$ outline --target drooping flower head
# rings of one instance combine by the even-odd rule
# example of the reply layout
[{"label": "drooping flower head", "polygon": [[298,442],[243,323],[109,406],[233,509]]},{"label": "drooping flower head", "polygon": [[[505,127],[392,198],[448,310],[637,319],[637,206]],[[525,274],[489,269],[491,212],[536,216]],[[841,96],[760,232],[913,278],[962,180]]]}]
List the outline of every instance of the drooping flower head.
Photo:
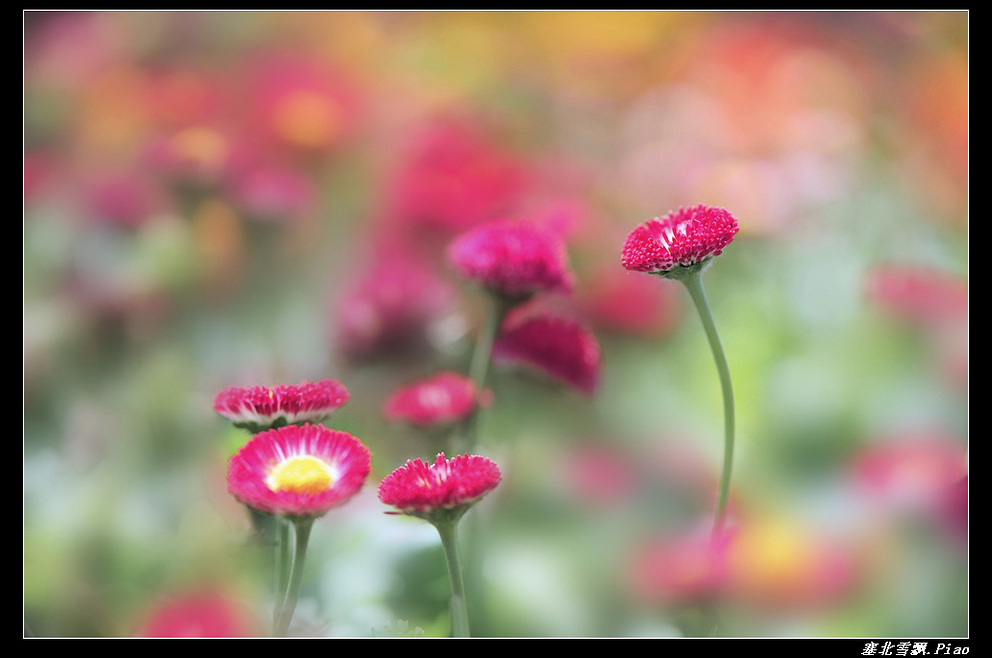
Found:
[{"label": "drooping flower head", "polygon": [[285,384],[272,387],[258,386],[245,388],[231,387],[221,391],[215,397],[213,407],[216,412],[232,421],[235,426],[255,432],[285,425],[323,421],[349,400],[350,394],[344,386],[336,380],[327,379],[317,382],[301,382],[299,386]]},{"label": "drooping flower head", "polygon": [[545,314],[539,314],[518,322],[512,321],[501,330],[493,345],[492,358],[494,363],[521,365],[537,370],[555,380],[589,395],[594,393],[598,384],[601,366],[601,347],[593,333],[581,324],[571,320]]},{"label": "drooping flower head", "polygon": [[409,460],[381,481],[378,492],[380,500],[384,503],[395,507],[405,514],[426,518],[437,512],[460,509],[466,509],[494,489],[500,483],[502,476],[497,465],[486,457],[475,455],[461,455],[448,460],[443,453],[438,453],[434,464],[429,465],[419,459]]},{"label": "drooping flower head", "polygon": [[387,400],[384,406],[384,416],[388,422],[403,422],[420,427],[433,427],[460,422],[470,415],[477,407],[484,404],[484,396],[478,391],[474,380],[451,371],[443,371],[429,377],[418,380],[396,391]]},{"label": "drooping flower head", "polygon": [[664,276],[675,268],[692,266],[706,261],[722,253],[739,229],[737,221],[731,214],[722,208],[701,205],[690,208],[682,208],[663,217],[651,219],[635,228],[629,235],[622,249],[622,263],[627,270],[658,274]]},{"label": "drooping flower head", "polygon": [[228,490],[239,501],[254,509],[274,515],[300,517],[318,517],[346,502],[360,490],[372,467],[370,450],[356,438],[345,432],[307,423],[301,426],[289,425],[257,434],[229,460]]},{"label": "drooping flower head", "polygon": [[475,282],[503,297],[513,299],[525,299],[538,292],[549,291],[569,292],[571,288],[573,276],[568,264],[564,242],[556,232],[526,220],[510,221],[498,220],[479,227],[457,238],[450,246],[448,252],[449,261],[462,277]]}]

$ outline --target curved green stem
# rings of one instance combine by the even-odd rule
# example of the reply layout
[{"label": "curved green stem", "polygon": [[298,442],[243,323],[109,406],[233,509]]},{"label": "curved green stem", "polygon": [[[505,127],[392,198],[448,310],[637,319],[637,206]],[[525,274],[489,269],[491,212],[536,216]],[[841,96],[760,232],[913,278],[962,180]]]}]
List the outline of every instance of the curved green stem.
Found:
[{"label": "curved green stem", "polygon": [[461,514],[443,519],[434,520],[434,524],[439,533],[444,551],[451,584],[450,610],[451,628],[452,637],[470,637],[467,607],[464,584],[457,542],[457,526]]},{"label": "curved green stem", "polygon": [[274,633],[275,637],[285,637],[290,625],[300,593],[303,577],[303,570],[310,532],[314,521],[314,517],[291,518],[295,531],[295,548],[290,569],[289,583],[283,599],[277,609]]},{"label": "curved green stem", "polygon": [[716,508],[713,533],[718,534],[723,528],[729,496],[734,447],[734,432],[735,428],[733,392],[729,368],[702,282],[702,269],[695,269],[679,279],[686,286],[698,311],[715,360],[723,394],[725,434],[724,460]]}]

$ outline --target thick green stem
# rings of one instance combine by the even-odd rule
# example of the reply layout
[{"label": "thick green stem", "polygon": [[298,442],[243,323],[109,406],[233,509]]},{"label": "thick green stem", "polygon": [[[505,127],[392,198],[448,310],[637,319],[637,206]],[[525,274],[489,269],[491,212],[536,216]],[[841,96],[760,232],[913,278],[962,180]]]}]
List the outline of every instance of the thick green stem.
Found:
[{"label": "thick green stem", "polygon": [[468,615],[464,584],[457,542],[457,533],[458,521],[461,514],[440,520],[436,520],[434,524],[439,533],[444,551],[451,583],[450,612],[452,637],[470,637]]},{"label": "thick green stem", "polygon": [[732,385],[729,368],[702,282],[702,269],[695,269],[679,279],[686,286],[698,311],[714,357],[722,389],[724,408],[725,442],[723,467],[715,512],[713,535],[717,534],[723,529],[729,495],[734,447],[734,405]]},{"label": "thick green stem", "polygon": [[314,519],[310,517],[291,518],[295,532],[295,548],[290,569],[289,583],[283,599],[277,610],[274,631],[275,637],[285,637],[290,625],[300,593],[303,577],[303,571],[308,542]]}]

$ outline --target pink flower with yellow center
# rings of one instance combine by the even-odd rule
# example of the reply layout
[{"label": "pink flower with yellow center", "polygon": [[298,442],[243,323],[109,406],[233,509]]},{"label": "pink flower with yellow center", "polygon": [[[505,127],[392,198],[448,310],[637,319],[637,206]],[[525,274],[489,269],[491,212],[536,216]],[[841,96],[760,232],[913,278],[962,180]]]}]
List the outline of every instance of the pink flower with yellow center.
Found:
[{"label": "pink flower with yellow center", "polygon": [[466,279],[477,283],[503,297],[513,299],[525,299],[538,292],[549,291],[569,292],[571,288],[573,276],[568,264],[564,242],[556,232],[526,220],[510,221],[500,220],[481,226],[457,238],[450,246],[448,252],[449,261],[459,274]]},{"label": "pink flower with yellow center", "polygon": [[433,427],[460,422],[469,416],[480,404],[480,394],[475,383],[472,379],[450,371],[443,371],[429,377],[418,380],[396,391],[389,397],[384,406],[384,417],[391,422],[402,422],[421,427]]},{"label": "pink flower with yellow center", "polygon": [[280,385],[273,387],[258,386],[246,388],[231,387],[221,391],[215,396],[213,407],[216,412],[232,421],[233,425],[256,432],[271,428],[307,422],[320,422],[331,415],[349,400],[350,395],[346,388],[336,380],[327,379],[317,382],[303,382],[299,385]]},{"label": "pink flower with yellow center", "polygon": [[475,503],[495,488],[500,483],[502,476],[498,466],[488,458],[476,455],[460,455],[448,461],[443,453],[438,453],[434,464],[429,465],[419,459],[408,461],[383,479],[378,490],[380,500],[384,503],[395,507],[407,515],[424,516],[437,511],[466,507]]},{"label": "pink flower with yellow center", "polygon": [[602,355],[600,345],[592,332],[578,322],[554,316],[540,314],[504,327],[494,342],[492,354],[493,363],[521,365],[536,370],[553,379],[588,395],[593,394],[598,386]]},{"label": "pink flower with yellow center", "polygon": [[346,502],[361,489],[371,469],[371,455],[369,449],[356,438],[347,433],[307,423],[301,426],[289,425],[257,434],[229,460],[228,490],[237,500],[254,509],[273,515],[297,517],[318,517]]},{"label": "pink flower with yellow center", "polygon": [[737,221],[730,213],[722,208],[701,205],[691,208],[682,208],[661,218],[654,218],[635,228],[629,235],[622,249],[622,264],[626,269],[641,272],[663,274],[675,268],[696,265],[722,253],[739,229]]}]

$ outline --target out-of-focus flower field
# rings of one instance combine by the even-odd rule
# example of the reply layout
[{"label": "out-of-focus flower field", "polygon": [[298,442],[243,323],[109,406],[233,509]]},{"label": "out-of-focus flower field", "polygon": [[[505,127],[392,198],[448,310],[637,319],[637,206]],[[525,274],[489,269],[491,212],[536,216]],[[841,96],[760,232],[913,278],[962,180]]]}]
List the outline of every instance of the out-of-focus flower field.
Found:
[{"label": "out-of-focus flower field", "polygon": [[[466,516],[468,594],[473,636],[688,636],[912,638],[968,636],[968,12],[24,12],[23,632],[31,636],[266,635],[271,631],[273,560],[254,537],[248,511],[226,491],[227,458],[249,437],[212,410],[213,397],[224,388],[336,379],[352,397],[326,424],[357,436],[372,451],[372,473],[359,496],[315,522],[292,634],[314,636],[448,635],[448,579],[438,534],[423,520],[385,514],[376,485],[409,458],[431,459],[447,446],[437,433],[386,419],[384,404],[399,387],[440,370],[466,373],[485,308],[482,292],[457,276],[444,254],[454,238],[491,220],[526,218],[562,236],[574,276],[570,292],[538,296],[525,311],[565,318],[600,350],[580,386],[508,362],[493,364],[476,449],[499,464],[504,481]],[[620,265],[623,240],[638,223],[696,203],[725,207],[741,229],[704,278],[734,379],[738,434],[729,512],[734,535],[717,560],[707,542],[724,448],[720,385],[699,319],[683,287]]]}]

